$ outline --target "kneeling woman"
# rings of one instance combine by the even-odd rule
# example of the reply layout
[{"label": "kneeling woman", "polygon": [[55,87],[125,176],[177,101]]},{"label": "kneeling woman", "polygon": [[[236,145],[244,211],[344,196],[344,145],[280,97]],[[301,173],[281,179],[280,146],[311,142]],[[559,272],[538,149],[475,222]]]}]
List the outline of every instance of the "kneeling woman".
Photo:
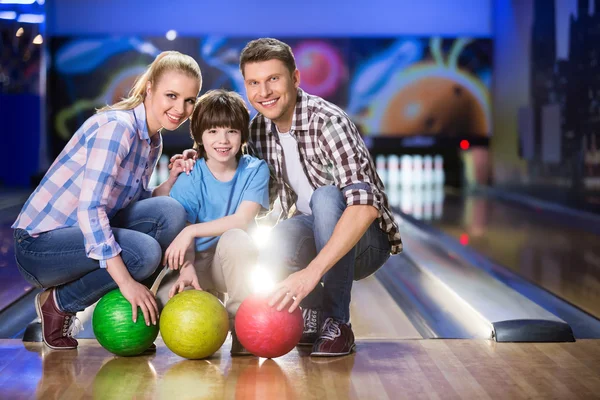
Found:
[{"label": "kneeling woman", "polygon": [[[73,349],[79,344],[73,337],[78,331],[78,322],[74,315],[94,303],[110,290],[119,287],[125,298],[131,303],[134,322],[137,318],[137,306],[141,308],[146,325],[157,323],[158,310],[154,295],[140,282],[150,276],[160,264],[163,252],[185,226],[186,212],[178,202],[166,196],[154,197],[168,192],[168,182],[151,191],[148,187],[149,178],[162,151],[161,129],[174,130],[191,116],[201,85],[201,70],[193,58],[177,52],[165,52],[160,54],[137,81],[128,98],[111,106],[104,107],[86,121],[74,135],[51,166],[40,184],[28,199],[14,224],[15,251],[18,268],[24,277],[35,286],[48,289],[36,296],[36,310],[41,320],[44,342],[53,349]],[[176,174],[171,174],[171,180],[176,179]]]}]

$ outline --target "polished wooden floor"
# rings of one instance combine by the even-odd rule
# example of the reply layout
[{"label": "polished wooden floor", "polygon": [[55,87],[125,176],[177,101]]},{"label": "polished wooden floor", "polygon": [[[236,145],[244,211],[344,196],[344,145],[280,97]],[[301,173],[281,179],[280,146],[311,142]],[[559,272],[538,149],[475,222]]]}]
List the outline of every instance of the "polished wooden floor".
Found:
[{"label": "polished wooden floor", "polygon": [[0,340],[0,399],[261,399],[488,399],[581,399],[600,398],[600,340],[580,340],[574,343],[546,344],[525,344],[499,343],[483,340],[423,340],[376,278],[369,278],[356,284],[353,289],[352,321],[357,338],[357,352],[351,356],[335,358],[316,358],[308,356],[307,349],[297,348],[285,356],[272,360],[244,357],[233,358],[229,355],[230,343],[229,338],[223,348],[208,360],[185,360],[172,353],[159,339],[156,354],[127,358],[115,357],[99,346],[95,339],[81,339],[78,350],[52,351],[40,343],[24,345],[20,340]]},{"label": "polished wooden floor", "polygon": [[588,399],[600,397],[600,340],[587,340],[562,344],[517,344],[475,340],[358,340],[358,352],[348,357],[326,359],[310,357],[300,349],[278,359],[267,360],[251,357],[231,358],[228,353],[229,342],[209,360],[184,360],[173,354],[160,341],[155,355],[126,358],[112,357],[92,339],[84,339],[77,351],[51,351],[39,344],[25,346],[18,340],[0,340],[0,398],[5,399],[268,399],[531,399]]}]

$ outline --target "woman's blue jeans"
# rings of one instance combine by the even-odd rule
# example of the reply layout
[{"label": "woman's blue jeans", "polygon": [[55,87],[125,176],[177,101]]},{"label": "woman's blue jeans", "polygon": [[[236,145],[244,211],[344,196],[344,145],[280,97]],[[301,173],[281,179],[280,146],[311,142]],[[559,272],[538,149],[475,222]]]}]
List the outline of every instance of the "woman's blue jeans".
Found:
[{"label": "woman's blue jeans", "polygon": [[[261,253],[261,263],[277,272],[280,277],[295,272],[306,267],[322,249],[332,236],[334,229],[346,208],[346,200],[342,192],[335,186],[323,186],[313,192],[310,203],[312,215],[298,215],[277,224],[270,235],[271,240]],[[350,303],[353,280],[360,280],[374,273],[386,262],[390,255],[390,246],[387,234],[379,228],[377,219],[371,225],[355,247],[337,262],[322,278],[322,285],[318,285],[301,303],[303,307],[323,310],[324,317],[332,317],[347,323],[350,318]]]},{"label": "woman's blue jeans", "polygon": [[[86,257],[83,234],[78,226],[53,230],[33,238],[23,229],[15,229],[15,254],[18,267],[24,278],[37,287],[43,288],[56,287],[56,299],[61,310],[73,313],[80,311],[93,304],[105,294],[117,286],[105,268],[100,268],[99,261]],[[115,239],[122,249],[121,256],[131,276],[137,281],[141,281],[149,277],[161,263],[163,252],[186,224],[186,211],[176,200],[166,196],[160,196],[139,201],[118,212],[110,221]]]}]

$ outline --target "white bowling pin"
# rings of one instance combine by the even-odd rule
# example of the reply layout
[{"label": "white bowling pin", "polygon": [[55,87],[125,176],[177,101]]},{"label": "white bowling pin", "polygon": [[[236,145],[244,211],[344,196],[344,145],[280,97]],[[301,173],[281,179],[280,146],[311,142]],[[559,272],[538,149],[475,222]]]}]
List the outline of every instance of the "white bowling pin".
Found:
[{"label": "white bowling pin", "polygon": [[392,188],[393,187],[398,185],[399,179],[399,159],[397,155],[393,154],[387,157],[387,179],[388,187]]},{"label": "white bowling pin", "polygon": [[433,215],[435,219],[440,219],[443,215],[444,192],[444,188],[443,184],[437,184],[433,186]]},{"label": "white bowling pin", "polygon": [[376,170],[385,187],[389,186],[388,185],[386,166],[386,159],[384,155],[380,154],[376,156]]},{"label": "white bowling pin", "polygon": [[417,186],[422,186],[423,184],[423,158],[422,156],[417,154],[412,157],[413,159],[413,172],[412,176],[413,184]]},{"label": "white bowling pin", "polygon": [[413,168],[412,157],[409,155],[403,155],[401,158],[401,184],[403,188],[408,187],[412,185],[412,172]]},{"label": "white bowling pin", "polygon": [[433,157],[430,155],[425,155],[423,158],[423,183],[426,187],[427,186],[431,185],[433,182]]},{"label": "white bowling pin", "polygon": [[168,163],[169,165],[169,158],[167,155],[163,154],[160,158],[158,164],[158,176],[159,184],[161,184],[167,180],[168,180],[169,174]]},{"label": "white bowling pin", "polygon": [[435,155],[434,159],[433,176],[433,181],[436,185],[440,185],[443,186],[445,182],[445,174],[443,164],[443,157],[440,155]]}]

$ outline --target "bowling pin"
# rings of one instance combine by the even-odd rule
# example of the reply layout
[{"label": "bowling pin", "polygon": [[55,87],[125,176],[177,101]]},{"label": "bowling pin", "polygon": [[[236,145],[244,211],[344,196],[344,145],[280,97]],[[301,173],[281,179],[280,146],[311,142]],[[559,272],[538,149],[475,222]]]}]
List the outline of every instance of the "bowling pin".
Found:
[{"label": "bowling pin", "polygon": [[376,170],[385,187],[389,186],[388,185],[386,166],[386,159],[384,155],[380,154],[376,156]]},{"label": "bowling pin", "polygon": [[154,187],[158,186],[158,176],[157,169],[155,168],[152,173],[149,182],[149,187]]},{"label": "bowling pin", "polygon": [[399,173],[399,159],[397,155],[393,154],[387,157],[387,178],[388,186],[391,187],[397,186],[400,178]]},{"label": "bowling pin", "polygon": [[409,186],[403,186],[401,189],[401,202],[400,207],[402,212],[409,215],[412,215],[413,209],[413,188]]},{"label": "bowling pin", "polygon": [[422,186],[423,184],[423,158],[422,156],[417,154],[413,156],[413,172],[412,176],[413,184],[416,186]]},{"label": "bowling pin", "polygon": [[169,165],[169,158],[167,155],[163,154],[160,158],[158,164],[158,179],[159,183],[157,184],[161,184],[167,180],[168,180],[169,174],[168,163]]},{"label": "bowling pin", "polygon": [[430,155],[425,155],[423,158],[423,184],[426,186],[430,186],[433,182],[433,157]]},{"label": "bowling pin", "polygon": [[415,218],[420,220],[423,219],[424,211],[424,199],[423,194],[424,186],[421,184],[417,184],[412,187],[413,193],[413,204],[412,202],[413,207],[412,214]]},{"label": "bowling pin", "polygon": [[397,184],[390,184],[386,189],[386,193],[388,197],[388,201],[390,206],[393,207],[398,207],[400,204],[401,187],[399,186],[397,182],[395,183]]},{"label": "bowling pin", "polygon": [[433,194],[434,186],[430,183],[426,183],[422,186],[423,200],[423,219],[429,221],[433,218],[433,205],[434,201]]},{"label": "bowling pin", "polygon": [[435,184],[433,187],[433,217],[436,219],[441,219],[443,215],[444,192],[444,188],[443,184]]},{"label": "bowling pin", "polygon": [[401,158],[401,184],[403,189],[412,185],[412,172],[413,168],[412,157],[409,155],[403,155]]},{"label": "bowling pin", "polygon": [[445,182],[445,174],[443,166],[443,156],[439,155],[435,155],[434,159],[433,176],[433,181],[436,185],[440,185],[443,186]]}]

